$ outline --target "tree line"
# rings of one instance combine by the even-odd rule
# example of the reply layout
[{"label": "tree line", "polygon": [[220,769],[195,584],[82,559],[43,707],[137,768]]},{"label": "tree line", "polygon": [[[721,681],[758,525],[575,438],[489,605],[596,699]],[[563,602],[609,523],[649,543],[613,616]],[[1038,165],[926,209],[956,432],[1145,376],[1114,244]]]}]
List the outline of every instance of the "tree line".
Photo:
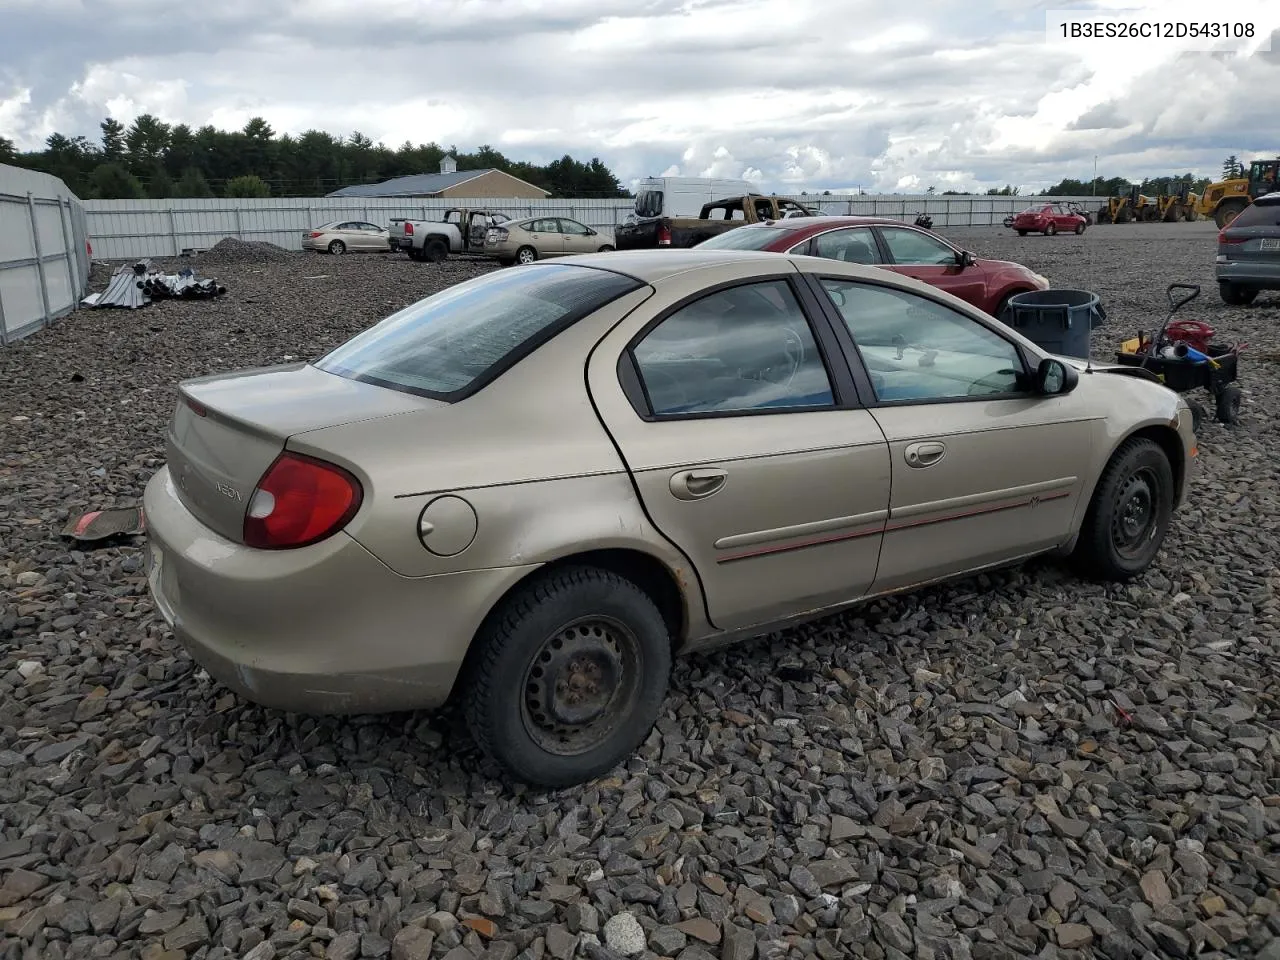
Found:
[{"label": "tree line", "polygon": [[460,171],[493,167],[551,192],[553,197],[624,198],[631,195],[598,157],[585,162],[566,155],[544,166],[512,159],[486,144],[469,153],[435,143],[415,144],[408,141],[393,150],[357,131],[345,137],[316,130],[278,136],[263,118],[253,118],[239,131],[221,130],[209,125],[194,129],[185,124],[170,125],[146,113],[127,126],[112,118],[103,119],[99,141],[56,133],[48,137],[43,151],[17,152],[12,142],[0,137],[0,161],[56,175],[81,199],[113,199],[213,197],[318,197],[344,186],[378,182],[397,176],[438,172],[444,155],[453,155]]}]

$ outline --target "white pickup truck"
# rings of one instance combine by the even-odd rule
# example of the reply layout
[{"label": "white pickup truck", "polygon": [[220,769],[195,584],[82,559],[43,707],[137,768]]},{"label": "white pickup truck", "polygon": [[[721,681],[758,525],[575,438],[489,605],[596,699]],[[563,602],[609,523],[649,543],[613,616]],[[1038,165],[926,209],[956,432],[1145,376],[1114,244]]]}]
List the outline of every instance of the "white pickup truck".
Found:
[{"label": "white pickup truck", "polygon": [[389,242],[392,252],[403,250],[414,260],[433,262],[443,261],[450,254],[483,254],[486,230],[511,219],[507,214],[485,209],[451,208],[445,211],[442,219],[437,221],[393,218],[389,221]]}]

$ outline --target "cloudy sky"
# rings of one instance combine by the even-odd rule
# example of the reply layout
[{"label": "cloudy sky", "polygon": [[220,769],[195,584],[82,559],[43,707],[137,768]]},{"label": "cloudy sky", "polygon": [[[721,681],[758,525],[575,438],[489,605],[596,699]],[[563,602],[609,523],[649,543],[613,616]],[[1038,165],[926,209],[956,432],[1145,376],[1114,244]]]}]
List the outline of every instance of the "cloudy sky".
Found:
[{"label": "cloudy sky", "polygon": [[[862,0],[219,0],[191,6],[158,0],[0,0],[0,133],[25,149],[38,148],[52,131],[96,137],[103,115],[126,122],[147,111],[169,122],[236,128],[260,114],[279,132],[362,132],[393,147],[407,139],[471,147],[487,142],[513,157],[542,163],[563,154],[600,157],[625,181],[648,174],[746,176],[771,189],[851,188],[885,192],[983,188],[1011,182],[1027,189],[1093,173],[1134,178],[1191,170],[1216,175],[1228,153],[1247,158],[1280,153],[1274,98],[1280,89],[1279,1],[1235,0],[1231,5],[1194,2],[979,0],[919,0],[903,5]],[[1125,17],[1201,23],[1209,16],[1254,24],[1254,37],[1210,53],[1175,40],[1050,41],[1047,10],[1125,11]]]}]

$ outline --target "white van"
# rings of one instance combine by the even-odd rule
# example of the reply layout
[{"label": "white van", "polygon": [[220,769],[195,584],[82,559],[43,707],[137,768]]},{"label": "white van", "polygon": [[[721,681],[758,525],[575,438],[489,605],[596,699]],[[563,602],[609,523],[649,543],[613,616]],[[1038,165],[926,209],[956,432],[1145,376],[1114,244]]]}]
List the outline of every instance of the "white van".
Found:
[{"label": "white van", "polygon": [[759,192],[759,187],[743,179],[680,177],[643,178],[637,183],[634,213],[635,218],[668,217],[698,217],[704,204],[725,198]]}]

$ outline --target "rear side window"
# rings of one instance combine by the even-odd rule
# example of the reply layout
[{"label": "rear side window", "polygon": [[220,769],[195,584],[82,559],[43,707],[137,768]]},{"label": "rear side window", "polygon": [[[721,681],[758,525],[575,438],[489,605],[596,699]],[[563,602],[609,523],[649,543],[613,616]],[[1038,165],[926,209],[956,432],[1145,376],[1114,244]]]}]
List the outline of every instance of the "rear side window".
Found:
[{"label": "rear side window", "polygon": [[1255,202],[1244,209],[1229,226],[1234,227],[1244,227],[1273,226],[1280,225],[1280,203],[1270,202],[1263,204]]},{"label": "rear side window", "polygon": [[578,320],[642,285],[639,280],[609,271],[571,265],[549,264],[526,269],[493,272],[454,286],[401,310],[350,340],[314,363],[320,370],[357,380],[441,400],[460,399]]},{"label": "rear side window", "polygon": [[763,250],[776,240],[793,231],[778,227],[740,227],[713,237],[695,246],[699,249]]}]

